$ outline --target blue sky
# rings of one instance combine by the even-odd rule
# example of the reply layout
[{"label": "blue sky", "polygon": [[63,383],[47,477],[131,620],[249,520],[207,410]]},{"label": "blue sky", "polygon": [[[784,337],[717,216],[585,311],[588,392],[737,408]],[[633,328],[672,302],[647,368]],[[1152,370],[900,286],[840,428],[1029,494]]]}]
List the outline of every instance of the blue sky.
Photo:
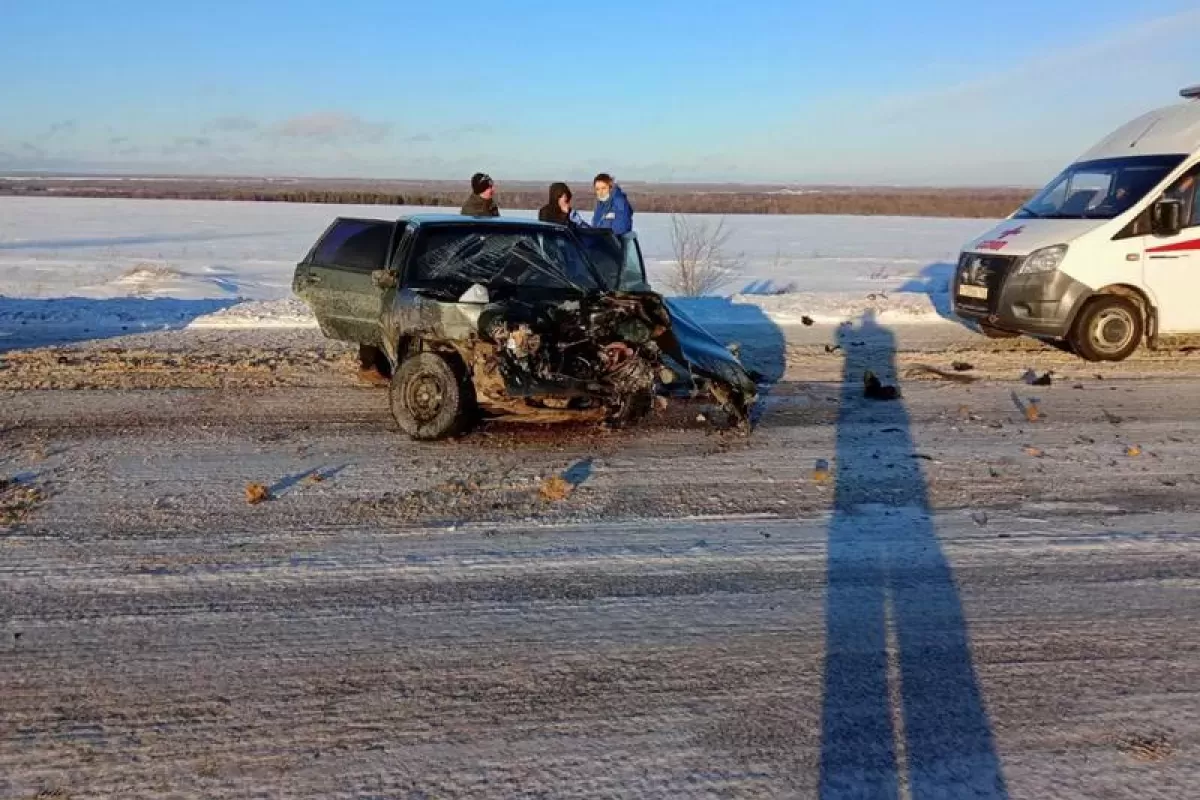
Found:
[{"label": "blue sky", "polygon": [[983,3],[760,0],[756,3],[635,0],[558,4],[505,0],[406,3],[401,0],[213,0],[205,4],[131,0],[0,0],[0,170],[34,169],[459,179],[481,168],[502,179],[581,179],[604,169],[623,179],[928,184],[1040,184],[1109,129],[1150,108],[1172,102],[1181,86],[1200,83],[1200,11],[1194,2],[1078,0]]}]

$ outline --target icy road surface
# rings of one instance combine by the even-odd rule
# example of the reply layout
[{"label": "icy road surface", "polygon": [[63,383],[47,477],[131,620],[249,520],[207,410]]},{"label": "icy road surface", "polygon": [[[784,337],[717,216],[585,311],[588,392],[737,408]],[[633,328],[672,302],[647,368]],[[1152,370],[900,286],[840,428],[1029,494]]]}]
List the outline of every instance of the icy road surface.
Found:
[{"label": "icy road surface", "polygon": [[[890,330],[854,328],[835,351],[783,342],[754,354],[761,369],[778,371],[757,429],[748,437],[713,430],[711,408],[677,405],[639,430],[485,428],[455,443],[413,444],[394,432],[382,391],[356,386],[349,351],[308,330],[240,332],[192,330],[0,356],[0,671],[0,797],[776,798],[1187,798],[1200,783],[1200,440],[1200,355],[1180,349],[1101,369],[1028,345],[929,353],[898,348]],[[873,404],[860,397],[864,369],[901,382],[903,401]],[[1052,387],[1031,387],[1019,379],[1026,368],[1055,371]],[[955,360],[972,363],[961,384],[932,376]],[[252,506],[245,492],[260,482],[274,499]],[[546,478],[564,477],[569,491],[543,496]]]},{"label": "icy road surface", "polygon": [[[350,348],[322,340],[303,308],[287,301],[293,264],[335,214],[395,216],[395,208],[0,198],[0,592],[0,797],[777,798],[1185,798],[1200,784],[1200,433],[1200,353],[1185,346],[1098,368],[1032,342],[987,343],[944,318],[946,266],[986,221],[730,217],[746,266],[730,297],[690,307],[773,383],[749,437],[717,431],[713,408],[678,403],[636,431],[488,426],[457,442],[415,445],[396,434],[381,391],[356,385]],[[654,278],[670,255],[666,218],[638,215]],[[902,387],[902,402],[870,403],[860,395],[866,369]],[[1028,369],[1053,381],[1034,388],[1020,378]],[[251,505],[248,488],[272,498]]]}]

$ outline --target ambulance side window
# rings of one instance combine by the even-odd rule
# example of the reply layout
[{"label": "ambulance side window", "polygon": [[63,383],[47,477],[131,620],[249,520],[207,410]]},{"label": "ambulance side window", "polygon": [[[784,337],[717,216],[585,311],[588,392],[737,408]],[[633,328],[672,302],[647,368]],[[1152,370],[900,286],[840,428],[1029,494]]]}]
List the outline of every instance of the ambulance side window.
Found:
[{"label": "ambulance side window", "polygon": [[1200,226],[1200,203],[1198,199],[1197,185],[1200,184],[1200,165],[1192,169],[1163,194],[1165,198],[1178,200],[1183,204],[1182,217],[1185,227],[1195,227]]}]

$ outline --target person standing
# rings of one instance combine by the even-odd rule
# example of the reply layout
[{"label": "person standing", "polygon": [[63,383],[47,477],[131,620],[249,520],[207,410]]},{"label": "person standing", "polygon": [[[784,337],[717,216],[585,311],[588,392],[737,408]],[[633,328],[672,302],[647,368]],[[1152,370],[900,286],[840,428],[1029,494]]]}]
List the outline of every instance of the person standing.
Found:
[{"label": "person standing", "polygon": [[609,174],[601,173],[593,180],[597,201],[593,216],[592,226],[598,228],[608,228],[620,237],[633,231],[634,209],[623,191]]},{"label": "person standing", "polygon": [[495,195],[495,184],[492,178],[485,173],[476,173],[471,180],[472,194],[462,206],[461,214],[470,217],[500,217],[500,211],[494,199]]},{"label": "person standing", "polygon": [[572,225],[587,228],[587,224],[582,218],[578,211],[574,210],[572,204],[573,195],[566,183],[556,182],[549,187],[549,203],[539,209],[538,217],[539,221],[565,225]]}]

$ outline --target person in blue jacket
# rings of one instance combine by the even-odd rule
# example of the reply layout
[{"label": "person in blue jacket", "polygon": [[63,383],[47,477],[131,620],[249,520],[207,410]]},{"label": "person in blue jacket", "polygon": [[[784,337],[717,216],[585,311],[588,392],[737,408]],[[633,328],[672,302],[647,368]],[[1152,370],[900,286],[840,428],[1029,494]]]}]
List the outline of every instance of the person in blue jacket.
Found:
[{"label": "person in blue jacket", "polygon": [[592,227],[609,229],[619,236],[632,232],[634,210],[624,192],[614,181],[611,175],[602,172],[593,180],[597,201],[593,215]]}]

